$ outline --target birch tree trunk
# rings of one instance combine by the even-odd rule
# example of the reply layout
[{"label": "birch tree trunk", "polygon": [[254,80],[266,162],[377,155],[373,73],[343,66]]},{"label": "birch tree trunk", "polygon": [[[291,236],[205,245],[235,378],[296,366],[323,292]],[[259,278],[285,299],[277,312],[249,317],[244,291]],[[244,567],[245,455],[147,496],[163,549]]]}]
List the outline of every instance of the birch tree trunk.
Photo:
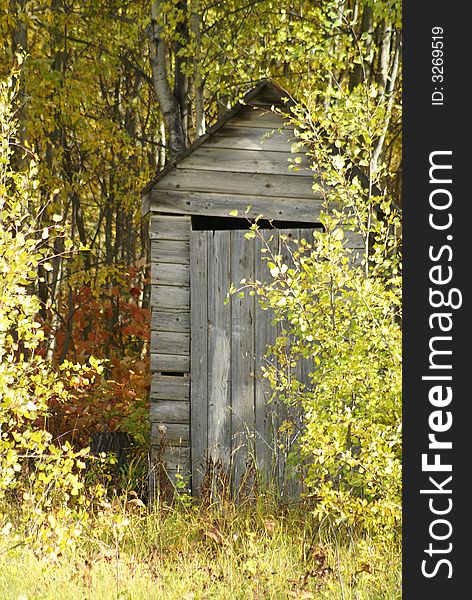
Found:
[{"label": "birch tree trunk", "polygon": [[201,39],[200,16],[200,0],[193,0],[192,5],[192,9],[190,21],[190,26],[195,46],[194,69],[194,82],[195,104],[195,122],[196,120],[195,134],[197,138],[204,134],[206,130],[206,124],[204,104],[204,88],[200,65],[201,55]]},{"label": "birch tree trunk", "polygon": [[[364,35],[365,45],[365,54],[368,55],[372,46],[373,38],[373,10],[371,6],[366,5],[363,11],[360,31],[358,35],[359,41]],[[362,81],[369,82],[371,70],[371,64],[366,61],[361,59],[360,64],[356,64],[349,81],[349,87],[351,90],[358,86]]]},{"label": "birch tree trunk", "polygon": [[[153,87],[156,94],[165,124],[168,137],[168,147],[171,161],[183,153],[186,147],[186,138],[179,100],[174,94],[169,83],[166,60],[166,45],[163,35],[163,27],[160,21],[162,4],[162,0],[155,0],[151,7],[151,24],[149,29],[150,55]],[[183,84],[181,80],[174,90],[181,94]]]},{"label": "birch tree trunk", "polygon": [[[25,6],[26,0],[10,0],[11,13],[15,16],[13,29],[11,35],[11,47],[13,56],[18,53],[22,53],[26,54],[28,50],[28,32],[25,20],[19,15],[25,11]],[[19,113],[19,123],[18,136],[19,146],[15,147],[13,159],[13,163],[17,168],[21,168],[23,153],[22,149],[25,145],[26,135],[27,108],[26,101],[26,80],[23,72],[20,72],[19,89],[18,95],[21,102]]]}]

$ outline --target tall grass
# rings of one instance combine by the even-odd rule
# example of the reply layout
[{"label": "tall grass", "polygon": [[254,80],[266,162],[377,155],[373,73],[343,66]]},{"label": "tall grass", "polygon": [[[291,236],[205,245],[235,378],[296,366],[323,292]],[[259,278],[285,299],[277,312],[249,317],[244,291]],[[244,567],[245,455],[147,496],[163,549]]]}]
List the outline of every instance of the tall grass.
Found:
[{"label": "tall grass", "polygon": [[21,546],[10,551],[0,550],[0,598],[16,600],[153,599],[213,599],[230,600],[308,598],[353,600],[401,598],[401,559],[399,542],[378,544],[371,536],[350,530],[342,532],[327,523],[320,524],[314,520],[308,507],[281,507],[269,496],[261,496],[254,501],[236,505],[228,501],[210,505],[198,504],[187,498],[172,504],[157,502],[151,510],[131,494],[126,501],[115,500],[108,513],[93,517],[87,527],[80,546],[53,560]]}]

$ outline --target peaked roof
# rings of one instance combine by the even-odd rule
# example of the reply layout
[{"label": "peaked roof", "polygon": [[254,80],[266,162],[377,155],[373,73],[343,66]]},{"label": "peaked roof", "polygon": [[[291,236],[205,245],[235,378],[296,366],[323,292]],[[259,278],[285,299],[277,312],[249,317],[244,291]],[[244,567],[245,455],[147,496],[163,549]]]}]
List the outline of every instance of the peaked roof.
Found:
[{"label": "peaked roof", "polygon": [[242,99],[231,109],[218,119],[216,123],[208,129],[206,133],[197,138],[181,155],[172,161],[169,161],[143,189],[141,194],[144,196],[165,176],[202,144],[212,136],[241,111],[246,106],[268,106],[275,105],[288,107],[294,103],[289,93],[278,84],[271,80],[267,79],[262,81],[244,95]]},{"label": "peaked roof", "polygon": [[[176,168],[178,164],[190,155],[205,142],[210,138],[247,106],[252,106],[261,108],[265,106],[269,111],[271,106],[284,106],[288,108],[294,105],[296,101],[287,90],[271,79],[265,79],[260,82],[243,96],[241,100],[237,102],[233,108],[228,111],[221,117],[204,134],[199,137],[179,156],[175,159],[167,163],[143,189],[141,193],[142,197],[142,214],[143,218],[149,212],[149,193],[156,184],[168,174]],[[358,176],[363,186],[368,186],[368,180],[364,172],[358,167],[354,165],[351,170],[350,177]],[[373,191],[375,195],[380,195],[380,191],[375,187]],[[342,152],[338,148],[336,152]],[[375,208],[379,213],[379,207]]]}]

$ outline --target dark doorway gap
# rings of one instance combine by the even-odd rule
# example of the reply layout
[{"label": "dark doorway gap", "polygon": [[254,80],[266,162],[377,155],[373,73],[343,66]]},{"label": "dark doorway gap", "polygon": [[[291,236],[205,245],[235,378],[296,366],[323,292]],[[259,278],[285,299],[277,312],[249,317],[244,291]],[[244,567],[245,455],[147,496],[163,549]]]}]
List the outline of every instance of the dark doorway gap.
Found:
[{"label": "dark doorway gap", "polygon": [[[196,231],[211,230],[248,230],[255,221],[255,219],[251,219],[231,217],[219,217],[197,216],[192,216],[192,230]],[[320,223],[312,222],[311,223],[285,220],[273,220],[259,219],[257,223],[260,229],[284,229],[323,228]]]},{"label": "dark doorway gap", "polygon": [[183,377],[185,377],[187,374],[188,373],[180,372],[163,371],[159,374],[161,374],[161,376]]}]

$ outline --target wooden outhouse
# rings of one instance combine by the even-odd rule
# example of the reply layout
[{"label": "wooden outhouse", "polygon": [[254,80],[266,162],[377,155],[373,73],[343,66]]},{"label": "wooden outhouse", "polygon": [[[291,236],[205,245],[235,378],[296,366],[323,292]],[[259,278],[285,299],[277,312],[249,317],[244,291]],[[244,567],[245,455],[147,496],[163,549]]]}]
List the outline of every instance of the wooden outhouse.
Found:
[{"label": "wooden outhouse", "polygon": [[[269,477],[274,473],[271,465],[276,429],[272,405],[267,404],[268,391],[259,376],[266,348],[276,335],[269,312],[261,310],[255,297],[234,295],[229,303],[223,303],[232,282],[238,287],[242,278],[263,280],[268,270],[262,259],[260,239],[246,239],[248,224],[246,218],[254,218],[262,213],[272,229],[261,231],[274,250],[283,252],[279,234],[309,239],[318,225],[322,198],[313,191],[313,171],[308,168],[305,153],[292,154],[292,145],[296,140],[293,129],[270,107],[282,105],[285,92],[272,82],[263,82],[247,94],[242,102],[224,116],[176,161],[165,168],[143,191],[143,213],[148,216],[151,251],[151,307],[152,311],[151,352],[152,383],[150,391],[153,458],[163,461],[171,478],[178,471],[190,477],[193,492],[197,494],[209,459],[228,469],[234,482],[240,481],[251,456],[261,471]],[[296,171],[288,168],[297,156],[301,161]],[[302,364],[299,376],[305,377]]]}]

